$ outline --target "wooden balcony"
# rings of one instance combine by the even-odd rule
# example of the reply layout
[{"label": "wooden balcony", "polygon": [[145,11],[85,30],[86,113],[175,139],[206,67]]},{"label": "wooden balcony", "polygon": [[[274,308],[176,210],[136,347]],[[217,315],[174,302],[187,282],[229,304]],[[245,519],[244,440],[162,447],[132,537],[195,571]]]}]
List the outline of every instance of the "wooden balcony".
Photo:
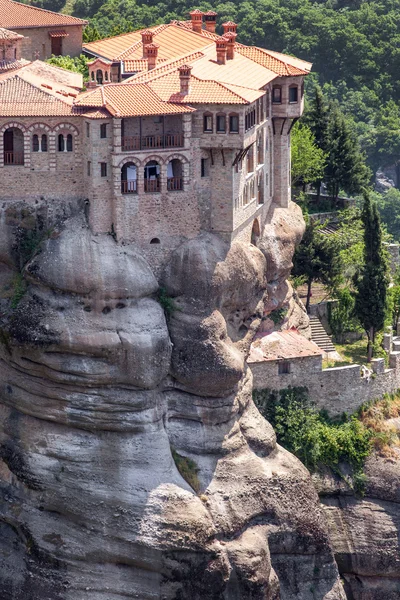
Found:
[{"label": "wooden balcony", "polygon": [[176,148],[183,147],[184,144],[183,133],[175,133],[177,134],[154,135],[141,137],[139,136],[126,136],[122,137],[122,151],[133,151],[148,150],[164,148]]},{"label": "wooden balcony", "polygon": [[144,179],[144,190],[147,194],[148,193],[160,192],[160,178],[158,177],[154,179]]},{"label": "wooden balcony", "polygon": [[4,164],[7,165],[24,165],[24,153],[22,152],[16,152],[4,151]]},{"label": "wooden balcony", "polygon": [[137,193],[137,180],[122,180],[121,183],[121,190],[122,194],[133,194]]},{"label": "wooden balcony", "polygon": [[183,178],[181,177],[173,177],[167,179],[167,190],[170,191],[182,191],[183,189]]}]

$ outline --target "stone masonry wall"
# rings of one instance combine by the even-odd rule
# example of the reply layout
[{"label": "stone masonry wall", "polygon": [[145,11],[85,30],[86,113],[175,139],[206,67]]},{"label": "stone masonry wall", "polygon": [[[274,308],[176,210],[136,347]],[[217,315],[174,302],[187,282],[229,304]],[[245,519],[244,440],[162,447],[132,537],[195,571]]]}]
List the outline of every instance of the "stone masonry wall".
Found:
[{"label": "stone masonry wall", "polygon": [[[249,365],[253,374],[253,389],[263,389],[280,390],[290,387],[307,387],[311,400],[321,409],[326,409],[332,415],[339,415],[344,412],[352,413],[358,409],[363,403],[380,398],[385,394],[394,392],[400,388],[400,352],[396,351],[389,354],[389,369],[384,369],[369,376],[362,376],[360,365],[352,365],[321,370],[321,357],[313,357],[293,360],[289,361],[291,373],[285,374],[278,374],[278,361],[274,362],[253,363]],[[377,365],[381,368],[383,359],[377,359]]]},{"label": "stone masonry wall", "polygon": [[71,26],[54,27],[56,26],[48,27],[22,28],[16,28],[14,29],[28,40],[24,41],[22,54],[24,58],[28,60],[37,60],[35,59],[45,60],[51,56],[51,40],[49,32],[59,29],[65,30],[68,36],[63,38],[62,43],[62,56],[68,55],[73,57],[81,55],[82,49],[82,25],[69,25]]}]

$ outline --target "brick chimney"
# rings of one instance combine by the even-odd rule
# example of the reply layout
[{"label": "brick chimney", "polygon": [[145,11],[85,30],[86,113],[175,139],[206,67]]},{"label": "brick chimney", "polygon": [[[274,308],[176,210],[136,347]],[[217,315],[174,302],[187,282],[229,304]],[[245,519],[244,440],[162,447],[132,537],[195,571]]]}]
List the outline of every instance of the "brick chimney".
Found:
[{"label": "brick chimney", "polygon": [[212,33],[215,33],[216,29],[216,23],[217,13],[211,10],[205,13],[204,14],[204,18],[206,30]]},{"label": "brick chimney", "polygon": [[192,66],[188,65],[183,65],[178,68],[180,81],[180,93],[181,95],[185,95],[189,94],[190,90],[190,82]]},{"label": "brick chimney", "polygon": [[148,30],[145,30],[141,32],[141,33],[143,49],[143,58],[147,58],[145,49],[147,45],[152,44],[153,42],[153,37],[154,35],[152,31]]},{"label": "brick chimney", "polygon": [[192,24],[192,28],[194,32],[200,33],[202,29],[203,16],[203,12],[197,9],[196,9],[192,11],[191,10],[190,15]]},{"label": "brick chimney", "polygon": [[155,43],[150,43],[152,44],[147,44],[145,47],[145,58],[147,59],[148,63],[148,69],[149,71],[156,67],[159,45]]},{"label": "brick chimney", "polygon": [[232,32],[228,32],[223,36],[227,41],[227,52],[226,56],[227,60],[231,60],[234,59],[235,53],[235,45],[237,34]]},{"label": "brick chimney", "polygon": [[222,24],[222,26],[224,31],[224,35],[229,32],[236,33],[237,33],[237,24],[231,21],[229,21]]},{"label": "brick chimney", "polygon": [[227,46],[227,40],[223,37],[219,37],[214,41],[216,42],[217,62],[219,64],[225,64],[226,62]]}]

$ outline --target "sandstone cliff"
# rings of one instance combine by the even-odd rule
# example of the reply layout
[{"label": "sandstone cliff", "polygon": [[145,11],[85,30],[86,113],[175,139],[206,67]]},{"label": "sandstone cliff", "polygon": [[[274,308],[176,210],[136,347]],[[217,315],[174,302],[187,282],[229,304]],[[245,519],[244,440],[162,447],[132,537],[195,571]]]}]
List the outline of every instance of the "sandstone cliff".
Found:
[{"label": "sandstone cliff", "polygon": [[[137,247],[118,245],[111,235],[92,236],[82,213],[66,206],[58,211],[39,206],[32,209],[17,204],[0,209],[0,341],[0,482],[3,500],[0,515],[0,598],[15,600],[162,600],[279,600],[337,600],[344,599],[323,516],[309,474],[299,461],[276,444],[275,433],[253,405],[251,375],[245,364],[252,337],[270,311],[287,303],[287,324],[300,323],[307,334],[307,320],[286,282],[294,246],[301,238],[303,223],[300,212],[293,204],[287,212],[272,206],[269,224],[255,246],[234,243],[230,248],[216,236],[205,233],[176,249],[159,283]],[[172,456],[190,457],[198,484],[195,490],[181,475]]]}]

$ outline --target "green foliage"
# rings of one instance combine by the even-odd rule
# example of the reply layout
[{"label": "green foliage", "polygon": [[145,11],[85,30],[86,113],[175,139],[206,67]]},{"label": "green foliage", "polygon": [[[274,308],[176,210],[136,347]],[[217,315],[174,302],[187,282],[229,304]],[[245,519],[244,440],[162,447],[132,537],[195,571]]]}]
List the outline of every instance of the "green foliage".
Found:
[{"label": "green foliage", "polygon": [[176,305],[173,299],[168,295],[166,290],[164,287],[160,287],[157,294],[157,299],[167,316],[169,316],[179,309]]},{"label": "green foliage", "polygon": [[336,236],[328,236],[321,233],[321,223],[317,220],[308,218],[306,221],[306,231],[300,244],[296,249],[293,260],[293,276],[297,277],[301,276],[305,276],[308,286],[308,292],[306,306],[308,310],[310,300],[311,286],[314,281],[318,281],[329,288],[334,289],[339,281],[341,272],[341,266],[339,252],[338,240]]},{"label": "green foliage", "polygon": [[400,191],[394,188],[392,188],[382,194],[374,193],[371,197],[376,201],[378,210],[382,221],[386,226],[388,233],[392,235],[395,241],[400,242]]},{"label": "green foliage", "polygon": [[336,294],[338,302],[329,309],[329,324],[335,338],[338,342],[342,342],[345,333],[351,331],[355,331],[359,328],[359,324],[355,316],[355,299],[354,295],[349,288],[346,287],[339,290]]},{"label": "green foliage", "polygon": [[323,466],[328,466],[338,472],[341,461],[349,463],[357,474],[361,472],[365,461],[371,452],[371,433],[356,416],[346,417],[339,422],[329,419],[326,413],[318,412],[309,400],[306,388],[289,388],[278,392],[267,390],[253,392],[254,400],[263,416],[270,422],[276,431],[278,442],[295,455],[311,470],[317,470]]},{"label": "green foliage", "polygon": [[324,172],[326,160],[325,153],[317,146],[314,135],[308,126],[300,123],[296,123],[292,130],[291,139],[291,169],[292,185],[305,184],[321,180]]},{"label": "green foliage", "polygon": [[191,459],[182,455],[178,454],[175,449],[171,448],[172,456],[174,460],[176,466],[179,472],[183,478],[195,491],[197,494],[200,490],[200,483],[198,477],[199,468],[195,462]]},{"label": "green foliage", "polygon": [[19,303],[25,294],[27,289],[27,284],[22,274],[18,273],[15,277],[13,281],[13,295],[11,299],[11,308],[16,309]]},{"label": "green foliage", "polygon": [[81,73],[83,76],[84,81],[88,81],[89,75],[87,64],[89,60],[89,58],[81,54],[79,57],[61,56],[53,56],[49,58],[46,62],[58,67],[74,72]]},{"label": "green foliage", "polygon": [[391,319],[391,324],[395,329],[400,318],[400,285],[398,284],[388,289],[388,308]]},{"label": "green foliage", "polygon": [[273,321],[274,325],[277,325],[281,323],[284,319],[287,313],[287,308],[280,308],[272,311],[268,316],[269,319]]},{"label": "green foliage", "polygon": [[368,337],[368,362],[372,357],[376,333],[384,327],[387,309],[387,288],[389,283],[388,272],[388,263],[387,256],[382,244],[382,233],[378,211],[375,203],[372,203],[369,195],[365,194],[362,218],[364,225],[364,264],[360,273],[355,276],[354,283],[356,290],[355,312]]}]

